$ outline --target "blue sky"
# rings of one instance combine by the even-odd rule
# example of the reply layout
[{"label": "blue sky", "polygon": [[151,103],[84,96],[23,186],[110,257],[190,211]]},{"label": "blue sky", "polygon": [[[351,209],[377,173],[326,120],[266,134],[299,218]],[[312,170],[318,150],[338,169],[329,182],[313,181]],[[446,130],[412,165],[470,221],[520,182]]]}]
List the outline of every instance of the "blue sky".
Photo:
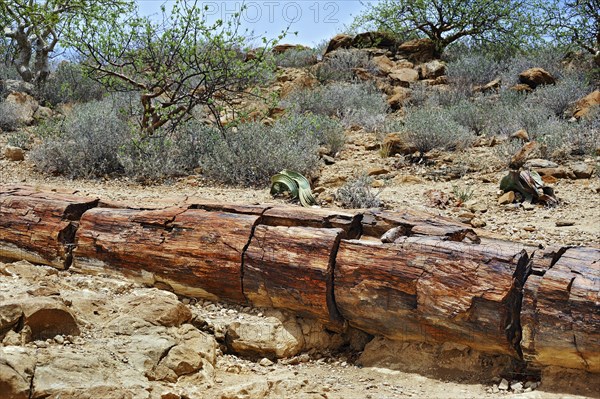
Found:
[{"label": "blue sky", "polygon": [[[344,29],[364,7],[359,0],[346,0],[342,1],[326,0],[247,0],[243,1],[199,0],[199,4],[208,7],[209,20],[221,18],[225,19],[233,13],[240,10],[243,3],[247,6],[242,15],[242,26],[254,32],[255,35],[273,38],[290,25],[289,33],[297,31],[297,35],[290,34],[281,42],[313,46],[330,38]],[[164,0],[137,0],[142,15],[150,15],[159,13]],[[166,0],[167,10],[173,4],[173,0]],[[366,0],[365,3],[373,2]]]}]

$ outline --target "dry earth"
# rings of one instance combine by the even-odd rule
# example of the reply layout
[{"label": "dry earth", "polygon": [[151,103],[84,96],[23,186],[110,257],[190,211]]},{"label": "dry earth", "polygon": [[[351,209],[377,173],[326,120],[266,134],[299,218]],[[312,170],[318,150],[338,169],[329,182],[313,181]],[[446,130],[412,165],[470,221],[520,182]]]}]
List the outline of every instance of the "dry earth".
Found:
[{"label": "dry earth", "polygon": [[[18,334],[8,332],[0,349],[0,373],[15,373],[13,383],[23,379],[24,398],[263,398],[479,398],[483,397],[554,398],[600,397],[597,385],[559,374],[522,393],[498,390],[501,372],[494,376],[477,374],[477,355],[464,348],[448,348],[454,355],[446,360],[430,348],[412,345],[389,346],[375,340],[364,349],[360,337],[354,337],[354,344],[340,347],[341,341],[351,342],[352,338],[325,335],[318,327],[280,312],[235,307],[177,297],[170,293],[144,287],[108,276],[91,277],[18,262],[0,265],[0,302],[36,305],[39,300],[59,303],[61,310],[73,315],[81,332],[58,331],[50,337],[37,337],[25,328]],[[557,244],[600,246],[600,181],[598,177],[598,158],[578,160],[594,168],[596,176],[586,179],[560,179],[553,185],[561,202],[557,208],[498,205],[498,182],[505,172],[494,158],[495,150],[488,147],[475,147],[460,153],[441,153],[432,158],[434,164],[412,164],[402,157],[381,158],[375,137],[360,131],[349,131],[347,144],[333,165],[323,166],[318,180],[314,182],[324,207],[335,207],[334,191],[357,172],[377,173],[375,185],[384,185],[380,195],[389,209],[412,208],[471,220],[484,232],[535,245]],[[268,189],[257,190],[217,187],[197,176],[186,177],[164,185],[145,186],[123,179],[108,179],[93,181],[72,180],[39,174],[28,161],[16,162],[0,159],[0,184],[29,184],[34,186],[71,189],[108,200],[124,201],[139,205],[173,204],[192,196],[225,202],[248,203],[282,202],[270,197]],[[426,192],[433,189],[451,195],[454,186],[473,189],[472,199],[458,207],[453,200],[443,209],[431,206]],[[462,362],[470,364],[463,372],[436,373],[431,371],[433,365],[450,370]],[[556,385],[573,385],[567,394],[555,393]],[[390,353],[403,362],[396,364],[390,359]],[[284,359],[276,360],[274,354],[279,353]],[[0,146],[4,147],[4,137],[0,136]]]}]

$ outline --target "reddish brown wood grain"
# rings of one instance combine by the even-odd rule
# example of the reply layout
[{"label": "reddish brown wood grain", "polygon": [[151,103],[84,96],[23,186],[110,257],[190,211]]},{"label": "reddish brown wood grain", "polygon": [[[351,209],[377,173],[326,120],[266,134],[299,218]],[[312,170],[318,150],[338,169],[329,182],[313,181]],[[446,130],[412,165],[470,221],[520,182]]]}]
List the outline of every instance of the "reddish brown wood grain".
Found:
[{"label": "reddish brown wood grain", "polygon": [[336,261],[335,280],[335,298],[339,310],[352,326],[374,334],[380,334],[395,340],[460,343],[485,352],[502,353],[518,356],[520,333],[518,311],[520,286],[525,276],[527,257],[524,251],[514,251],[506,248],[446,241],[430,237],[409,237],[396,244],[383,244],[353,240],[342,240]]},{"label": "reddish brown wood grain", "polygon": [[142,211],[129,209],[94,209],[83,215],[77,235],[77,247],[75,251],[73,268],[78,271],[99,273],[116,271],[152,284],[160,283],[168,285],[177,293],[203,298],[238,303],[246,302],[242,291],[242,255],[258,216],[208,211],[175,207],[161,210]]},{"label": "reddish brown wood grain", "polygon": [[63,269],[69,267],[71,259],[71,251],[79,217],[87,210],[93,207],[98,203],[98,199],[79,196],[63,192],[42,192],[30,187],[4,186],[0,192],[0,258],[11,260],[26,260],[33,263],[44,264]]},{"label": "reddish brown wood grain", "polygon": [[254,306],[284,309],[306,317],[316,318],[335,329],[341,329],[343,323],[335,305],[333,295],[333,270],[336,248],[343,233],[342,229],[320,229],[308,227],[265,226],[260,224],[256,229],[244,258],[244,294]]}]

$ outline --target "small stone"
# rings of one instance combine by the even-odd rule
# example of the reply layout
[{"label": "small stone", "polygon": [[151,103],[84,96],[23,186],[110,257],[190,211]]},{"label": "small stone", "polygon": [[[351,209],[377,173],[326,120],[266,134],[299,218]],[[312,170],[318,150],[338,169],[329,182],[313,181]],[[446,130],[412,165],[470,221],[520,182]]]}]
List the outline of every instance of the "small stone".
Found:
[{"label": "small stone", "polygon": [[458,215],[459,220],[464,223],[468,223],[473,219],[474,219],[476,215],[474,213],[470,212],[463,212]]},{"label": "small stone", "polygon": [[486,226],[488,224],[483,220],[482,219],[475,217],[477,218],[473,218],[470,222],[471,226],[472,226],[476,228],[481,228]]},{"label": "small stone", "polygon": [[503,378],[499,384],[498,387],[499,390],[503,390],[504,391],[508,390],[509,386],[509,384],[507,380]]},{"label": "small stone", "polygon": [[557,221],[556,222],[556,227],[564,227],[576,225],[574,221],[566,220],[559,220]]},{"label": "small stone", "polygon": [[534,158],[536,159],[531,159],[525,162],[524,167],[529,169],[534,168],[556,168],[559,166],[557,163],[544,159]]},{"label": "small stone", "polygon": [[380,188],[385,186],[385,182],[383,180],[379,179],[375,179],[372,183],[371,186],[374,188]]},{"label": "small stone", "polygon": [[389,173],[389,170],[385,168],[381,167],[376,167],[369,169],[368,174],[370,176],[376,176],[385,174]]},{"label": "small stone", "polygon": [[58,344],[62,344],[60,345],[64,344],[65,341],[63,336],[59,335],[57,335],[54,337],[54,341]]},{"label": "small stone", "polygon": [[45,341],[37,340],[39,341],[34,341],[34,345],[38,347],[39,348],[46,348],[48,347],[48,343]]},{"label": "small stone", "polygon": [[336,162],[334,158],[328,155],[323,155],[322,158],[325,164],[328,165],[332,165]]},{"label": "small stone", "polygon": [[523,384],[520,382],[515,382],[511,384],[510,388],[514,391],[522,391],[523,387]]},{"label": "small stone", "polygon": [[515,201],[515,193],[512,191],[508,191],[499,198],[498,199],[498,204],[500,205],[504,205],[512,203]]},{"label": "small stone", "polygon": [[4,151],[4,157],[9,160],[12,161],[23,161],[24,159],[24,151],[22,148],[9,145],[6,145]]},{"label": "small stone", "polygon": [[525,201],[527,202],[523,202],[522,205],[523,209],[527,211],[530,211],[535,209],[535,205],[532,204],[532,203]]},{"label": "small stone", "polygon": [[271,360],[267,358],[264,358],[260,360],[259,363],[261,366],[266,367],[272,366],[274,364]]},{"label": "small stone", "polygon": [[589,179],[592,175],[594,171],[594,167],[591,165],[589,165],[584,162],[578,162],[571,165],[571,169],[577,179]]},{"label": "small stone", "polygon": [[532,232],[536,231],[536,228],[533,226],[526,226],[523,228],[525,231]]},{"label": "small stone", "polygon": [[538,387],[539,385],[539,383],[534,381],[527,381],[526,383],[525,381],[524,387],[527,389],[531,388],[532,390]]}]

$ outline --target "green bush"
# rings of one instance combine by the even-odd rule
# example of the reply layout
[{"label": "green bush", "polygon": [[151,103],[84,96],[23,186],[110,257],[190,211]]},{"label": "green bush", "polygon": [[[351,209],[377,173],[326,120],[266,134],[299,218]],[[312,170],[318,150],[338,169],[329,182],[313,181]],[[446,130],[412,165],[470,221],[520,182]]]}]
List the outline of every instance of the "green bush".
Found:
[{"label": "green bush", "polygon": [[388,108],[387,104],[382,95],[371,83],[357,83],[353,84],[343,83],[333,83],[310,90],[304,90],[293,92],[282,104],[297,113],[304,113],[309,112],[313,114],[339,118],[342,124],[347,128],[354,125],[360,126],[369,131],[374,131],[383,124]]},{"label": "green bush", "polygon": [[474,136],[468,129],[460,125],[453,119],[451,114],[447,109],[429,106],[415,108],[410,108],[406,110],[406,115],[404,121],[403,131],[408,141],[412,144],[423,154],[434,149],[454,150],[467,147],[472,143]]},{"label": "green bush", "polygon": [[7,140],[7,144],[13,146],[18,147],[24,149],[30,149],[31,139],[30,135],[23,131],[15,132],[8,136]]},{"label": "green bush", "polygon": [[63,121],[50,122],[38,128],[38,133],[42,138],[42,143],[33,149],[31,153],[31,158],[39,170],[49,173],[65,175],[72,178],[84,178],[97,177],[122,171],[122,167],[118,157],[119,148],[128,140],[130,133],[130,127],[124,119],[119,117],[117,109],[112,101],[107,100],[86,103],[75,106]]},{"label": "green bush", "polygon": [[471,90],[474,86],[486,84],[498,77],[501,67],[498,62],[482,54],[474,53],[467,53],[447,63],[447,74],[450,83],[457,86],[465,86]]},{"label": "green bush", "polygon": [[184,124],[179,125],[177,129],[167,134],[143,137],[133,137],[120,147],[118,158],[124,169],[124,174],[137,180],[145,182],[157,181],[176,176],[181,176],[193,173],[195,169],[199,167],[201,156],[205,146],[204,141],[213,134],[213,128],[194,121],[190,121]]},{"label": "green bush", "polygon": [[593,89],[582,74],[571,73],[565,75],[554,85],[548,85],[536,88],[536,90],[528,96],[527,101],[532,104],[536,104],[544,107],[552,111],[556,116],[561,117],[566,116],[565,113],[574,102],[579,99],[590,93]]},{"label": "green bush", "polygon": [[316,71],[316,76],[319,81],[323,83],[336,81],[341,82],[348,82],[356,80],[355,72],[352,69],[359,68],[366,68],[372,72],[376,72],[375,66],[371,64],[368,54],[364,51],[353,49],[339,49],[327,55],[319,66]]},{"label": "green bush", "polygon": [[454,121],[466,128],[476,135],[480,135],[487,129],[489,122],[489,118],[487,114],[487,111],[491,105],[486,101],[473,101],[463,100],[448,109]]},{"label": "green bush", "polygon": [[352,209],[365,208],[376,208],[382,206],[382,202],[379,197],[380,191],[375,193],[371,186],[373,182],[373,178],[365,174],[362,174],[349,181],[337,190],[335,196],[336,200],[340,202],[343,207]]},{"label": "green bush", "polygon": [[263,187],[269,185],[270,177],[284,169],[294,170],[305,175],[310,175],[318,164],[319,159],[318,155],[319,141],[315,134],[304,129],[307,123],[298,116],[283,118],[277,121],[271,126],[267,126],[254,122],[242,124],[236,128],[227,131],[224,136],[218,131],[212,131],[210,135],[205,138],[205,146],[201,152],[201,168],[206,176],[218,182],[246,186]]},{"label": "green bush", "polygon": [[308,67],[317,63],[317,53],[315,50],[308,48],[302,48],[300,49],[292,49],[288,50],[281,54],[275,55],[275,61],[276,65],[282,67],[297,68],[301,68]]},{"label": "green bush", "polygon": [[42,89],[41,96],[50,104],[55,105],[60,103],[79,102],[87,102],[101,99],[105,93],[104,88],[97,82],[86,76],[83,71],[81,65],[65,61],[60,63],[57,68],[51,75]]}]

